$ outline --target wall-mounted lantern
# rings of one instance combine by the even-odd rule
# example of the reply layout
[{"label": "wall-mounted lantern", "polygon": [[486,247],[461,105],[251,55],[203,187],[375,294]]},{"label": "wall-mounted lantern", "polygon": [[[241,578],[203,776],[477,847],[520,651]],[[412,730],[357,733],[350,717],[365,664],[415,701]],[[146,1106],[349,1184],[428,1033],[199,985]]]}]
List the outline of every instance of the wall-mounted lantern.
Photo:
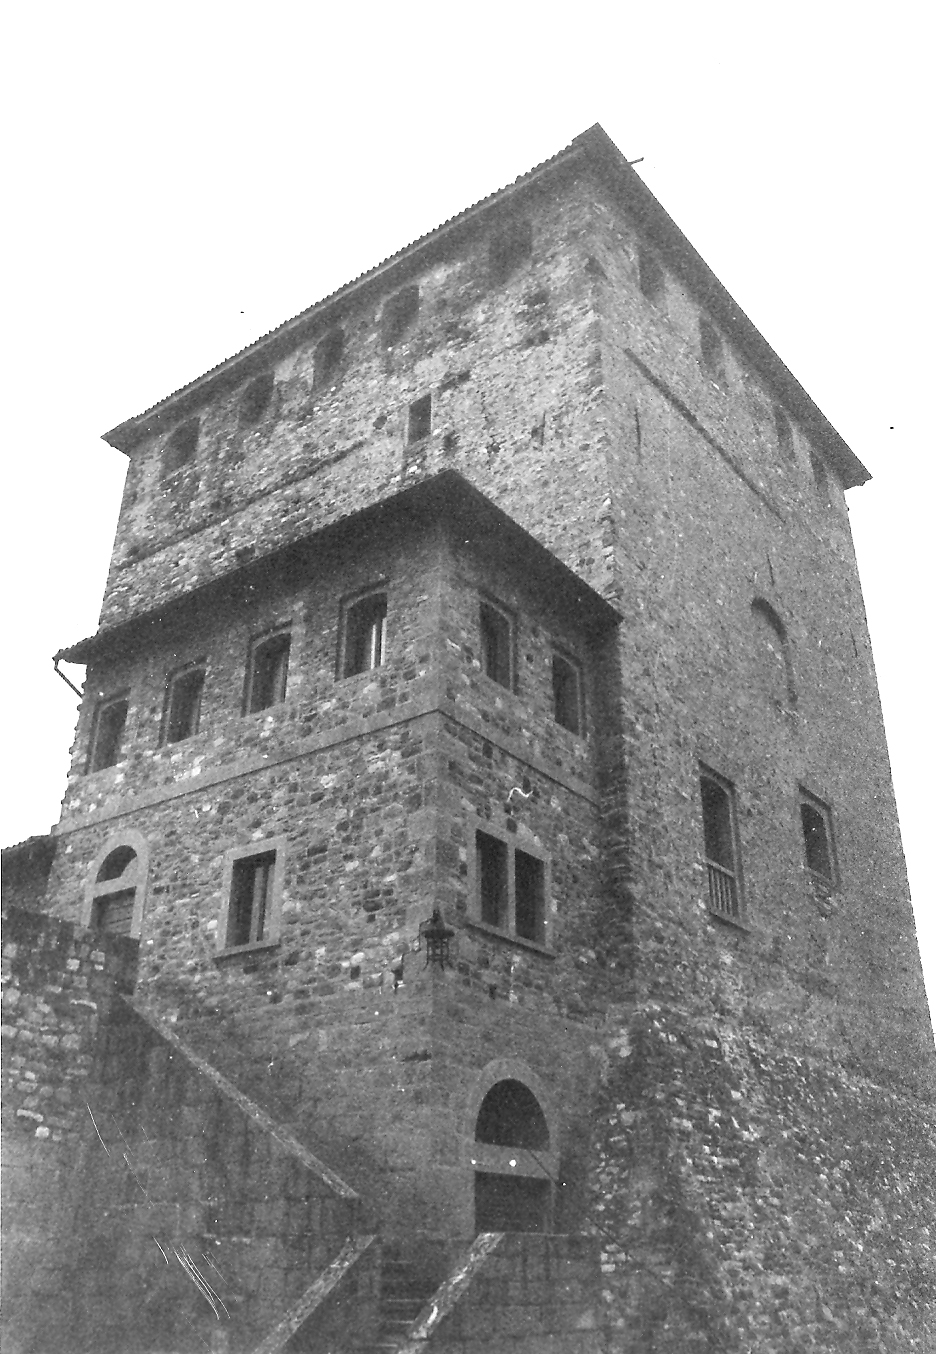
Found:
[{"label": "wall-mounted lantern", "polygon": [[431,917],[420,924],[417,951],[425,948],[426,958],[426,967],[433,963],[437,963],[443,970],[447,963],[451,966],[450,949],[450,942],[455,933],[454,929],[446,925],[442,917],[440,909],[436,907]]}]

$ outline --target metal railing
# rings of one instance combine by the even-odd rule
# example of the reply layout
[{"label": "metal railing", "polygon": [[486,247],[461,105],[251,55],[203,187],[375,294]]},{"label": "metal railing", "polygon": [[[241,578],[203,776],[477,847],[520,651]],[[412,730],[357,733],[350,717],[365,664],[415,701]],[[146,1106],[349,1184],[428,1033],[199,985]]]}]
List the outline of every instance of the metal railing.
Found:
[{"label": "metal railing", "polygon": [[712,911],[736,919],[739,915],[739,903],[737,882],[734,872],[710,860],[706,860],[708,878],[709,904]]}]

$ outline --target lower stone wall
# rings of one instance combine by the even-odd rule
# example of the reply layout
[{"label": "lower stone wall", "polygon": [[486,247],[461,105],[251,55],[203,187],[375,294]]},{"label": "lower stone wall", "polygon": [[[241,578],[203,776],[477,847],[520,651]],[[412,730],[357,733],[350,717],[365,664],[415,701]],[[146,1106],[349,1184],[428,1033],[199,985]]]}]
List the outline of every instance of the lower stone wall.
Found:
[{"label": "lower stone wall", "polygon": [[685,1009],[650,1003],[612,1039],[596,1120],[592,1220],[602,1238],[607,1309],[621,1349],[673,1354],[714,1349],[729,1354],[927,1354],[936,1347],[936,1125],[932,1106],[871,1082],[858,1072],[805,1045],[779,1052],[770,1030],[743,1020],[692,1019]]},{"label": "lower stone wall", "polygon": [[126,940],[96,936],[50,918],[22,913],[9,919],[6,935],[11,995],[7,996],[4,1120],[6,1261],[4,1275],[7,1332],[4,1347],[12,1354],[69,1354],[165,1350],[198,1351],[221,1344],[231,1351],[250,1351],[358,1229],[359,1200],[353,1190],[328,1172],[304,1147],[139,1013],[115,989],[127,976]]}]

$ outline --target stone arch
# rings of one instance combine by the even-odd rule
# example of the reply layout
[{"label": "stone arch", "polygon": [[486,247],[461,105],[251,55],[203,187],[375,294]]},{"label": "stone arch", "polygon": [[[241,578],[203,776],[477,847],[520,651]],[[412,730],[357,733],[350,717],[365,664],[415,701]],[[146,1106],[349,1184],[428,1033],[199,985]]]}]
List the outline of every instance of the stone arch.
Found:
[{"label": "stone arch", "polygon": [[109,836],[90,864],[86,885],[82,919],[84,926],[139,938],[145,905],[150,853],[149,844],[140,832],[130,829]]},{"label": "stone arch", "polygon": [[462,1134],[465,1162],[473,1170],[475,1231],[550,1231],[555,1191],[558,1185],[558,1121],[550,1094],[541,1081],[524,1062],[514,1059],[497,1059],[485,1067],[470,1090],[465,1103]]}]

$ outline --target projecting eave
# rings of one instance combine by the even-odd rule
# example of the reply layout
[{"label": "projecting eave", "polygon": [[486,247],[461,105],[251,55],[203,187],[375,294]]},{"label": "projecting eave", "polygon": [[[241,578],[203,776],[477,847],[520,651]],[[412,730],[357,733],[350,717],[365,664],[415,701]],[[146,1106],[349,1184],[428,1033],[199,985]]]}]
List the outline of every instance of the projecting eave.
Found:
[{"label": "projecting eave", "polygon": [[536,585],[543,595],[571,615],[585,630],[604,630],[621,622],[621,612],[455,470],[446,470],[312,532],[298,540],[239,565],[196,588],[56,652],[54,660],[84,664],[100,659],[131,654],[161,639],[162,634],[194,617],[205,616],[258,580],[268,585],[278,572],[288,580],[320,550],[339,543],[344,536],[349,542],[406,517],[426,528],[443,519],[457,525],[459,540],[474,547],[487,558],[497,555]]},{"label": "projecting eave", "polygon": [[127,454],[143,438],[171,428],[217,393],[231,389],[333,324],[349,301],[372,292],[376,295],[402,284],[442,250],[472,233],[483,220],[536,186],[555,180],[564,174],[591,175],[655,245],[668,266],[721,325],[725,333],[763,377],[768,386],[820,448],[846,489],[870,480],[870,474],[732,297],[601,127],[597,123],[554,156],[410,244],[139,415],[104,433],[104,441]]}]

